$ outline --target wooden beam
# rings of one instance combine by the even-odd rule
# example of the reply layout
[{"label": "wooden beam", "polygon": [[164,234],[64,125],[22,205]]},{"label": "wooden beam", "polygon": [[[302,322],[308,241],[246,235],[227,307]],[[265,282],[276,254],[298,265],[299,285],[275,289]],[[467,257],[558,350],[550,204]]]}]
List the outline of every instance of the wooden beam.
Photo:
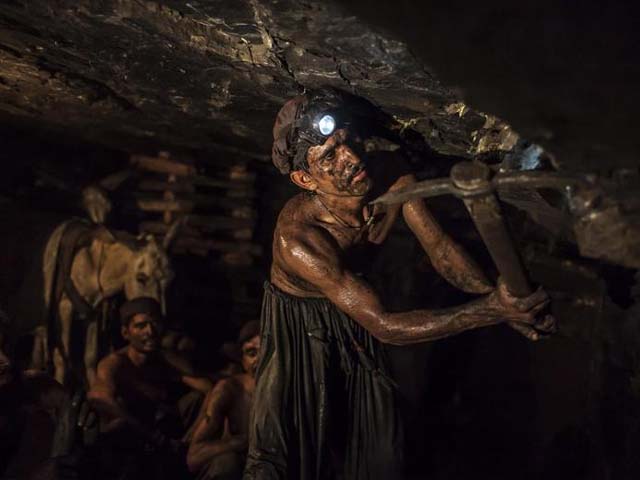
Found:
[{"label": "wooden beam", "polygon": [[262,247],[259,245],[251,242],[243,241],[226,241],[188,237],[180,237],[175,240],[176,246],[188,249],[192,248],[203,249],[207,249],[215,251],[219,251],[225,253],[246,253],[254,256],[258,256],[262,255]]},{"label": "wooden beam", "polygon": [[222,179],[201,175],[197,175],[193,178],[193,182],[195,185],[209,187],[234,190],[237,189],[249,189],[253,190],[252,180],[255,180],[255,173],[253,179],[237,179],[233,180],[229,179]]},{"label": "wooden beam", "polygon": [[[167,192],[174,194],[169,190],[164,190],[163,200],[167,200],[179,202],[184,202],[190,204],[194,207],[215,207],[223,209],[233,209],[241,207],[250,207],[252,203],[249,198],[231,198],[224,195],[211,193],[186,193],[179,195],[175,195],[167,196]],[[145,201],[160,200],[158,196],[154,196],[148,192],[143,192],[135,191],[132,196],[138,201],[141,200]],[[174,198],[168,198],[172,196]]]},{"label": "wooden beam", "polygon": [[145,212],[171,212],[190,213],[197,207],[215,207],[222,210],[228,211],[233,218],[251,219],[255,219],[257,215],[255,209],[248,205],[244,204],[237,199],[219,198],[214,199],[208,197],[194,199],[177,198],[173,200],[167,200],[155,197],[141,196],[135,197],[135,204],[137,208]]},{"label": "wooden beam", "polygon": [[232,217],[209,215],[190,214],[188,220],[188,225],[192,225],[206,231],[214,231],[230,229],[253,228],[255,222],[251,219]]},{"label": "wooden beam", "polygon": [[146,179],[139,182],[138,187],[140,190],[157,192],[158,191],[171,191],[179,193],[191,193],[195,192],[195,187],[190,182],[180,181],[173,182],[150,179]]},{"label": "wooden beam", "polygon": [[135,204],[141,210],[147,212],[163,212],[167,211],[174,212],[188,213],[192,211],[194,207],[194,202],[183,200],[167,200],[155,198],[137,198]]},{"label": "wooden beam", "polygon": [[[171,225],[160,221],[145,221],[140,223],[138,228],[140,232],[147,232],[156,235],[160,235],[164,236],[168,231],[171,227]],[[186,235],[187,236],[197,236],[201,235],[200,231],[187,223],[186,225],[182,225],[178,234],[180,236]]]},{"label": "wooden beam", "polygon": [[[177,193],[195,193],[196,189],[195,186],[202,186],[225,190],[223,195],[230,198],[253,198],[257,195],[252,185],[244,183],[239,183],[228,181],[218,181],[211,178],[212,182],[206,183],[194,180],[198,177],[193,177],[193,179],[189,178],[189,181],[179,181],[173,182],[151,179],[147,179],[143,180],[138,183],[138,190],[155,192],[160,191],[171,191]],[[207,194],[205,191],[203,194]]]},{"label": "wooden beam", "polygon": [[180,177],[195,175],[196,173],[196,169],[193,165],[189,165],[171,160],[167,157],[153,157],[142,155],[132,155],[130,158],[130,163],[134,166],[141,169],[159,173],[172,174]]},{"label": "wooden beam", "polygon": [[[147,232],[162,237],[166,234],[170,226],[163,222],[146,221],[141,223],[139,226],[139,232]],[[244,228],[242,229],[226,229],[224,236],[230,238],[237,240],[249,241],[253,236],[253,230],[250,228]],[[197,238],[206,239],[200,230],[191,226],[182,226],[177,238]]]}]

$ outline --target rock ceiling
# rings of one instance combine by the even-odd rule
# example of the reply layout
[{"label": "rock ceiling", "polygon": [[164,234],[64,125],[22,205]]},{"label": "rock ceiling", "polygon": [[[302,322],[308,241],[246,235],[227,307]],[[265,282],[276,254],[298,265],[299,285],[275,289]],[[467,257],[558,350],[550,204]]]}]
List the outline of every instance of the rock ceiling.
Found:
[{"label": "rock ceiling", "polygon": [[[608,17],[583,5],[580,11],[600,22],[600,30],[590,30],[575,16],[557,19],[536,37],[523,19],[546,21],[547,1],[539,7],[500,8],[505,2],[494,0],[463,8],[455,2],[416,8],[404,0],[372,8],[359,0],[343,6],[336,3],[277,0],[147,1],[143,0],[75,1],[14,0],[0,4],[0,122],[6,126],[23,126],[130,151],[161,148],[242,153],[266,160],[270,146],[270,128],[275,111],[285,99],[307,87],[330,84],[366,97],[396,118],[401,126],[417,130],[432,148],[442,153],[465,156],[489,150],[511,148],[518,137],[503,122],[464,104],[458,93],[463,92],[486,112],[499,114],[518,129],[579,169],[585,162],[629,165],[635,161],[639,135],[633,135],[635,89],[619,84],[624,78],[631,82],[639,67],[627,61],[632,45],[626,45],[625,29],[631,21],[621,9]],[[573,43],[552,33],[563,28],[583,32]],[[445,88],[425,65],[436,67],[455,88]],[[599,72],[590,82],[580,82],[580,73]],[[601,45],[616,37],[608,50]],[[571,97],[572,84],[581,95]]]},{"label": "rock ceiling", "polygon": [[403,125],[419,131],[437,151],[465,156],[483,145],[483,126],[493,131],[498,145],[505,139],[507,148],[513,145],[513,135],[502,132],[503,124],[470,110],[453,92],[442,86],[401,41],[376,32],[364,22],[333,4],[286,1],[229,0],[225,1],[173,1],[157,2],[129,0],[99,2],[81,1],[15,1],[0,5],[0,110],[4,124],[33,126],[126,150],[159,146],[209,151],[221,149],[266,158],[270,145],[270,128],[274,114],[285,99],[307,87],[329,84],[363,95],[392,115]]}]

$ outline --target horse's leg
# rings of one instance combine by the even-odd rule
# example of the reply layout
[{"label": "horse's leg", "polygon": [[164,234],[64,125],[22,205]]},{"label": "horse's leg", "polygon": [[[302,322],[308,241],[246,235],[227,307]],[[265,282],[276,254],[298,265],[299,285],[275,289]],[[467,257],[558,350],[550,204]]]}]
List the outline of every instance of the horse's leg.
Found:
[{"label": "horse's leg", "polygon": [[86,337],[84,355],[85,372],[89,388],[91,388],[94,384],[96,376],[98,349],[98,324],[97,320],[92,320],[88,325],[86,331]]},{"label": "horse's leg", "polygon": [[66,295],[63,295],[58,307],[59,311],[60,325],[60,341],[55,344],[53,355],[53,359],[55,375],[55,379],[59,382],[64,385],[68,372],[69,364],[71,332],[71,328],[73,313],[73,305]]}]

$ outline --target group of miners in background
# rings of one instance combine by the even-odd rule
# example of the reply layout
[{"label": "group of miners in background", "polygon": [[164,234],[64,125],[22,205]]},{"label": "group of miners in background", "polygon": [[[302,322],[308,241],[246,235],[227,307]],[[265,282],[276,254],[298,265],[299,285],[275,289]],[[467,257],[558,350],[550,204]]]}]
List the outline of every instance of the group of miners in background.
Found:
[{"label": "group of miners in background", "polygon": [[161,348],[165,320],[158,301],[149,297],[139,297],[125,302],[120,309],[120,333],[127,344],[103,357],[98,364],[96,380],[87,391],[69,391],[45,372],[19,369],[13,358],[13,344],[7,315],[1,312],[0,321],[0,479],[34,479],[93,478],[97,479],[164,478],[232,479],[241,477],[246,455],[249,417],[255,383],[255,374],[260,344],[258,321],[249,321],[242,326],[235,342],[226,343],[221,350],[230,362],[223,370],[214,374],[195,371],[183,354]]}]

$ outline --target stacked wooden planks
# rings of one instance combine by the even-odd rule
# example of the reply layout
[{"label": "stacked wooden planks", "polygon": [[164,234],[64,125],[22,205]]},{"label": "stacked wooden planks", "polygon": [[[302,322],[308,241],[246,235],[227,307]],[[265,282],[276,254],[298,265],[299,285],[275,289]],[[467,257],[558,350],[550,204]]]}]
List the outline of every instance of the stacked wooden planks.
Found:
[{"label": "stacked wooden planks", "polygon": [[139,226],[139,230],[161,237],[166,234],[171,224],[177,219],[186,216],[186,220],[174,243],[173,252],[206,256],[212,253],[220,255],[223,262],[229,265],[251,266],[255,258],[262,254],[262,248],[252,241],[257,216],[254,204],[256,174],[250,171],[246,161],[217,169],[215,176],[202,174],[194,165],[173,159],[167,152],[160,152],[159,156],[131,155],[131,165],[144,173],[133,193],[134,204],[143,214],[144,219]]}]

